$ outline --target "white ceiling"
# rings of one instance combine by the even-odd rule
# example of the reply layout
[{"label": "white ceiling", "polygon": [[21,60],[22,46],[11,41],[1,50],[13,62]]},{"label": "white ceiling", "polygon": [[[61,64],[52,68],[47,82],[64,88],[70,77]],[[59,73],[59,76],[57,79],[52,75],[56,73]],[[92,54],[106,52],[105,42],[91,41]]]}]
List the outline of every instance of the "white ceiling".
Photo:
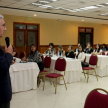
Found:
[{"label": "white ceiling", "polygon": [[[37,1],[38,0],[0,0],[0,14],[19,15],[17,16],[34,16],[32,15],[37,14],[37,17],[41,18],[58,19],[68,20],[75,21],[82,21],[83,18],[84,22],[96,23],[107,24],[108,24],[108,20],[107,22],[108,16],[101,16],[100,14],[108,13],[108,6],[96,8],[97,9],[83,10],[85,11],[72,12],[61,10],[56,10],[54,9],[50,10],[38,7],[28,5],[30,4]],[[48,5],[56,7],[61,7],[69,9],[77,9],[85,7],[97,5],[102,4],[108,3],[108,0],[60,0],[49,4]]]}]

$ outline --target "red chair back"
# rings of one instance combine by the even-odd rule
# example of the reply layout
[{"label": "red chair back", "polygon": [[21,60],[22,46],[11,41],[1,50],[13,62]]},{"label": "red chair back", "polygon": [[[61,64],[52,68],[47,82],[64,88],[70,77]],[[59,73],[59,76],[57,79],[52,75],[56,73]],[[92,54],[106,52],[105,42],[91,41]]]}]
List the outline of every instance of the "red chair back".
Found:
[{"label": "red chair back", "polygon": [[25,52],[21,52],[19,56],[19,57],[21,60],[24,56],[25,58]]},{"label": "red chair back", "polygon": [[51,57],[47,56],[44,58],[44,67],[46,68],[50,68],[51,62]]},{"label": "red chair back", "polygon": [[66,60],[63,58],[61,57],[57,59],[55,65],[55,70],[60,71],[65,71],[66,65]]},{"label": "red chair back", "polygon": [[108,57],[108,52],[107,55]]},{"label": "red chair back", "polygon": [[90,65],[97,65],[97,61],[98,59],[96,55],[91,55],[89,62]]},{"label": "red chair back", "polygon": [[44,64],[44,57],[45,56],[41,55],[41,58]]},{"label": "red chair back", "polygon": [[74,59],[76,56],[76,52],[74,55]]},{"label": "red chair back", "polygon": [[105,52],[102,52],[102,55],[105,55]]},{"label": "red chair back", "polygon": [[[102,89],[94,89],[96,90],[92,90],[88,95],[85,102],[84,108],[108,108],[108,92]],[[97,91],[97,90],[101,90],[105,92],[107,93],[105,94],[103,94]]]}]

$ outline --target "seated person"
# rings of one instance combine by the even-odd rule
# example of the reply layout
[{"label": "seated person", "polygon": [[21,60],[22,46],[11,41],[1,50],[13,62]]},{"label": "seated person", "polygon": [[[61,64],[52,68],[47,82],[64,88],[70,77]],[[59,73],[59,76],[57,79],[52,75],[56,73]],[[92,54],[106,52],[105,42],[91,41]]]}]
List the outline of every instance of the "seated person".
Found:
[{"label": "seated person", "polygon": [[107,46],[104,44],[103,43],[102,50],[102,51],[106,52],[107,50]]},{"label": "seated person", "polygon": [[101,53],[100,49],[101,51],[100,46],[98,43],[96,46],[96,48],[93,52],[92,54],[100,55],[102,52]]},{"label": "seated person", "polygon": [[13,47],[13,51],[12,55],[13,57],[17,57],[18,59],[18,51],[14,48],[16,47],[12,46]]},{"label": "seated person", "polygon": [[49,50],[49,54],[54,54],[52,53],[56,54],[56,49],[54,48],[54,44],[53,43],[49,43],[49,48],[44,52],[47,54]]},{"label": "seated person", "polygon": [[70,45],[69,44],[68,51],[65,53],[66,57],[73,58],[74,58],[74,56],[73,47]]},{"label": "seated person", "polygon": [[76,56],[77,59],[81,59],[81,62],[84,62],[85,58],[85,54],[84,54],[82,45],[81,44],[78,48],[78,54]]},{"label": "seated person", "polygon": [[59,45],[58,48],[58,52],[61,57],[61,55],[62,53],[64,57],[65,55],[65,51],[63,49],[62,45]]},{"label": "seated person", "polygon": [[41,55],[37,50],[37,49],[36,45],[32,44],[30,48],[31,50],[29,57],[27,59],[25,58],[26,57],[22,58],[22,60],[30,62],[36,62],[38,64],[40,71],[43,71],[44,67],[41,57]]},{"label": "seated person", "polygon": [[80,43],[78,43],[78,45],[74,52],[78,52],[78,48],[80,45]]},{"label": "seated person", "polygon": [[87,43],[87,46],[84,50],[85,53],[90,54],[93,52],[93,47],[92,49],[91,43]]}]

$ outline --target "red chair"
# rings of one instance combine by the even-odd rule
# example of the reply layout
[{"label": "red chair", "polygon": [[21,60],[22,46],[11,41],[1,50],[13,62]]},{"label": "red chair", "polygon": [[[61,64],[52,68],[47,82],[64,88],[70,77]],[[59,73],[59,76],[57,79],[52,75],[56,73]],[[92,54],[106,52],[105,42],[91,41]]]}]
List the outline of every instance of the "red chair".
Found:
[{"label": "red chair", "polygon": [[45,56],[41,55],[41,58],[44,64],[44,57]]},{"label": "red chair", "polygon": [[[89,74],[89,70],[94,70],[97,80],[98,82],[98,78],[96,73],[95,68],[91,67],[82,67],[84,74],[85,78],[86,78],[84,70],[88,71],[87,72],[87,82],[88,84]],[[97,63],[98,59],[96,55],[91,55],[89,62],[89,65],[96,66],[97,66]]]},{"label": "red chair", "polygon": [[[53,82],[55,78],[56,80],[55,93],[56,95],[57,87],[58,78],[60,80],[64,80],[64,82],[66,90],[67,90],[67,88],[64,77],[65,75],[66,64],[66,60],[64,58],[60,57],[56,60],[54,73],[50,73],[45,75],[44,83],[43,88],[44,91],[45,83],[46,78],[53,79]],[[64,70],[64,75],[55,73],[55,71],[63,72]],[[64,78],[62,79],[59,78]]]},{"label": "red chair", "polygon": [[105,52],[103,50],[102,55],[105,55]]},{"label": "red chair", "polygon": [[51,61],[51,57],[50,56],[46,56],[44,59],[44,63],[43,61],[44,65],[44,69],[45,68],[49,69],[49,71],[43,70],[44,71],[40,71],[39,75],[38,88],[39,86],[40,77],[44,77],[46,73],[47,75],[50,71]]},{"label": "red chair", "polygon": [[108,57],[108,52],[107,55]]},{"label": "red chair", "polygon": [[20,60],[21,59],[24,57],[26,57],[26,56],[25,52],[21,52],[19,56]]},{"label": "red chair", "polygon": [[[84,108],[108,108],[108,91],[104,90],[105,89],[97,88],[99,89],[95,89],[90,92],[87,97],[85,103]],[[98,90],[104,91],[106,94],[101,94],[103,93],[98,92]]]},{"label": "red chair", "polygon": [[74,53],[74,59],[76,57],[76,53]]}]

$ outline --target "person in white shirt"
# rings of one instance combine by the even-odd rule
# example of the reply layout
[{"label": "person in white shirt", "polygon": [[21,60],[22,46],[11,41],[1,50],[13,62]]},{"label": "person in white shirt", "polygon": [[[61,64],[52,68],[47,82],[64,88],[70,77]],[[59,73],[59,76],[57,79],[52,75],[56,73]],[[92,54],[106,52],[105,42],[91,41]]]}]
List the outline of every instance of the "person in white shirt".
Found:
[{"label": "person in white shirt", "polygon": [[95,49],[92,54],[101,55],[102,51],[102,49],[100,49],[100,45],[98,44],[97,44]]},{"label": "person in white shirt", "polygon": [[81,44],[78,48],[78,53],[76,55],[76,59],[81,59],[81,62],[84,62],[85,58],[85,53],[83,52],[83,48]]}]

